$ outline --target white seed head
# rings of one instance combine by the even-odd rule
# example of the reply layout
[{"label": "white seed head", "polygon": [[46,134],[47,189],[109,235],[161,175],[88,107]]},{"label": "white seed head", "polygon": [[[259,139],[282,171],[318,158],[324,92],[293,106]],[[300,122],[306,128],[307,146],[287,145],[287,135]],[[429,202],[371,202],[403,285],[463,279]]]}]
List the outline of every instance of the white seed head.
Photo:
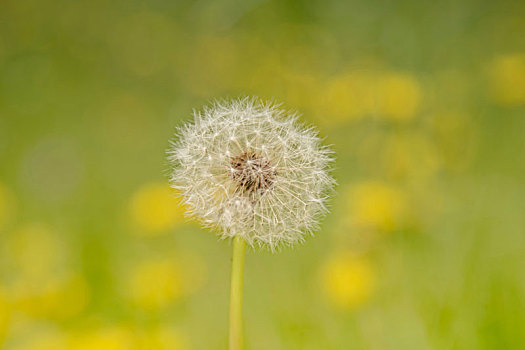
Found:
[{"label": "white seed head", "polygon": [[191,215],[195,217],[207,227],[217,228],[222,238],[241,236],[250,244],[265,247],[273,250],[282,245],[293,245],[304,240],[305,234],[311,234],[319,228],[319,221],[327,212],[327,202],[335,182],[329,174],[333,152],[321,143],[316,131],[298,122],[298,115],[284,111],[271,104],[266,104],[254,98],[245,98],[237,100],[216,102],[200,111],[194,112],[194,121],[185,125],[177,131],[176,138],[168,152],[172,171],[170,180],[172,187],[178,190]]}]

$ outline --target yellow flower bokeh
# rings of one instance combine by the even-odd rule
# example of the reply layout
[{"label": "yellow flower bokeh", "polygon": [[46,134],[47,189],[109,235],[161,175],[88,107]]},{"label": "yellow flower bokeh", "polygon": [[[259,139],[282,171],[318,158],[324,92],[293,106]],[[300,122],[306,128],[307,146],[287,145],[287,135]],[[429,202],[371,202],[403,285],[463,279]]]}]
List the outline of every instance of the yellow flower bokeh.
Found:
[{"label": "yellow flower bokeh", "polygon": [[116,326],[89,331],[75,335],[70,341],[69,349],[82,350],[134,350],[134,339],[133,332],[124,327]]},{"label": "yellow flower bokeh", "polygon": [[184,207],[176,197],[172,189],[170,189],[167,183],[151,183],[143,186],[137,192],[133,194],[129,204],[129,216],[135,227],[139,230],[138,232],[143,235],[158,235],[165,234],[168,230],[185,221],[183,217],[185,211]]},{"label": "yellow flower bokeh", "polygon": [[90,293],[87,282],[80,275],[72,275],[62,278],[50,277],[46,282],[36,284],[32,281],[19,280],[10,290],[12,296],[14,307],[19,311],[36,318],[47,318],[66,319],[80,314],[86,308],[89,301]]},{"label": "yellow flower bokeh", "polygon": [[370,299],[375,287],[375,276],[373,268],[367,260],[362,257],[356,256],[348,252],[343,253],[339,253],[328,259],[322,267],[321,272],[321,278],[324,294],[333,305],[339,308],[346,309],[354,309],[364,304]]},{"label": "yellow flower bokeh", "polygon": [[56,331],[37,331],[27,336],[21,337],[15,344],[9,347],[9,350],[67,350],[71,349],[68,342],[68,336],[62,332]]},{"label": "yellow flower bokeh", "polygon": [[55,318],[62,319],[77,315],[85,309],[89,300],[89,287],[83,276],[74,271],[68,263],[68,248],[58,232],[45,225],[39,224],[27,224],[14,231],[6,241],[11,277],[6,285],[6,291],[9,295],[14,309],[35,318]]},{"label": "yellow flower bokeh", "polygon": [[404,122],[412,120],[416,117],[421,105],[423,95],[421,85],[414,75],[389,71],[373,70],[355,70],[348,71],[329,79],[322,90],[317,108],[324,119],[329,114],[329,123],[337,123],[358,120],[364,117],[376,117],[398,122]]},{"label": "yellow flower bokeh", "polygon": [[0,289],[0,349],[2,346],[2,344],[8,329],[10,321],[11,313],[11,306],[8,297],[7,293]]},{"label": "yellow flower bokeh", "polygon": [[134,329],[124,325],[114,325],[102,326],[98,328],[72,329],[66,332],[57,328],[38,327],[37,323],[36,325],[31,326],[35,329],[29,329],[18,334],[10,343],[7,349],[12,350],[186,350],[190,348],[188,340],[182,332],[177,328],[164,325],[145,330],[141,329]]},{"label": "yellow flower bokeh", "polygon": [[517,106],[525,104],[525,53],[517,53],[515,54],[501,55],[494,58],[488,65],[488,74],[489,82],[488,89],[493,100],[498,103],[505,106]]},{"label": "yellow flower bokeh", "polygon": [[381,182],[363,182],[352,187],[349,192],[347,198],[347,206],[350,210],[350,219],[353,225],[359,228],[383,231],[390,231],[401,227],[406,220],[408,212],[408,201],[404,192],[397,188]]},{"label": "yellow flower bokeh", "polygon": [[179,254],[178,259],[170,258],[160,258],[143,261],[135,265],[128,275],[127,288],[128,298],[137,306],[144,309],[153,311],[168,307],[178,302],[181,298],[191,294],[200,289],[206,280],[206,267],[201,258],[195,255],[185,254]]},{"label": "yellow flower bokeh", "polygon": [[146,309],[161,309],[169,306],[179,299],[183,296],[182,276],[177,266],[171,260],[160,260],[156,261],[147,261],[140,264],[135,268],[131,277],[129,293],[132,300],[137,305]]},{"label": "yellow flower bokeh", "polygon": [[178,330],[172,327],[162,326],[154,329],[148,330],[137,337],[137,343],[136,350],[184,350],[189,349],[188,341],[184,335]]},{"label": "yellow flower bokeh", "polygon": [[422,98],[422,90],[418,81],[412,75],[397,73],[388,73],[379,77],[377,87],[377,103],[379,115],[395,121],[409,121],[415,118],[420,106]]},{"label": "yellow flower bokeh", "polygon": [[22,226],[9,235],[6,243],[8,248],[9,256],[14,268],[19,276],[25,276],[29,278],[45,278],[46,275],[56,273],[55,269],[60,269],[65,258],[66,250],[59,234],[49,227],[43,224],[33,223]]}]

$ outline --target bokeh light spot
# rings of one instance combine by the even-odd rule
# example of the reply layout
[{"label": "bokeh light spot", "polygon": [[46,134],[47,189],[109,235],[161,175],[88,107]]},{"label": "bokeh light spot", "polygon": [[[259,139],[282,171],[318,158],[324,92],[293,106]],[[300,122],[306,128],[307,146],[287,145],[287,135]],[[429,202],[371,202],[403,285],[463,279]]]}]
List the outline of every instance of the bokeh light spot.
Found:
[{"label": "bokeh light spot", "polygon": [[58,234],[49,227],[43,224],[34,223],[23,226],[10,235],[7,241],[9,256],[14,268],[19,276],[25,276],[29,278],[45,278],[46,274],[54,273],[61,265],[65,260],[65,247]]},{"label": "bokeh light spot", "polygon": [[134,224],[139,230],[139,234],[148,235],[157,235],[167,233],[167,230],[183,222],[184,207],[176,197],[167,184],[159,183],[146,184],[142,187],[132,196],[129,206],[129,212],[130,218]]},{"label": "bokeh light spot", "polygon": [[516,106],[525,104],[525,53],[515,53],[517,54],[501,55],[496,57],[489,63],[488,70],[489,83],[488,87],[490,95],[495,102],[505,106]]},{"label": "bokeh light spot", "polygon": [[131,275],[129,289],[131,299],[137,305],[145,309],[152,310],[168,307],[180,298],[183,294],[183,277],[181,272],[178,267],[170,260],[154,260],[143,262],[136,266]]},{"label": "bokeh light spot", "polygon": [[173,327],[166,326],[162,326],[157,328],[149,330],[139,336],[137,343],[137,350],[185,350],[189,348],[188,341],[181,331]]},{"label": "bokeh light spot", "polygon": [[380,77],[377,88],[377,95],[378,113],[381,115],[396,121],[406,121],[411,120],[415,117],[420,105],[422,97],[422,91],[419,83],[413,76],[405,74],[395,73],[389,73]]},{"label": "bokeh light spot", "polygon": [[366,303],[370,298],[375,286],[375,275],[372,267],[368,261],[362,257],[358,257],[350,253],[338,253],[332,257],[322,266],[321,273],[323,289],[326,296],[334,306],[344,309],[353,309]]},{"label": "bokeh light spot", "polygon": [[70,342],[70,349],[81,350],[132,350],[133,348],[134,341],[132,332],[123,327],[114,326],[116,327],[112,327],[89,331],[76,335]]},{"label": "bokeh light spot", "polygon": [[400,189],[393,187],[381,182],[363,182],[353,187],[349,194],[347,199],[354,225],[359,228],[383,231],[390,231],[401,227],[406,220],[408,208],[408,204],[406,196]]}]

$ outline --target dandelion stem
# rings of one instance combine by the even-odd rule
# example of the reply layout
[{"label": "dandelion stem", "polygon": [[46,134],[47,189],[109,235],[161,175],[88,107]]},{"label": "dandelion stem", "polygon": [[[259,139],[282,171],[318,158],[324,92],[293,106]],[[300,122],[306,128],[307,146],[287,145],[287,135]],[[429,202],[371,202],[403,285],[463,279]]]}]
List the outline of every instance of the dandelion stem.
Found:
[{"label": "dandelion stem", "polygon": [[233,248],[232,267],[231,280],[230,303],[229,336],[229,350],[242,350],[242,299],[243,277],[246,244],[244,238],[237,236],[234,239]]}]

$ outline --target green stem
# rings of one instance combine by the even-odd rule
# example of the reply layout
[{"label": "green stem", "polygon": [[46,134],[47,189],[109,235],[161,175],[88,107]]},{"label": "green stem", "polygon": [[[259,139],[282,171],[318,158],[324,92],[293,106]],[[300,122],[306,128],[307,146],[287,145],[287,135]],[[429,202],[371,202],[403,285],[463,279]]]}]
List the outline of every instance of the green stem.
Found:
[{"label": "green stem", "polygon": [[241,350],[243,341],[242,340],[242,297],[243,277],[245,254],[246,244],[244,239],[240,237],[235,237],[233,244],[232,272],[231,277],[230,305],[229,334],[229,350]]}]

